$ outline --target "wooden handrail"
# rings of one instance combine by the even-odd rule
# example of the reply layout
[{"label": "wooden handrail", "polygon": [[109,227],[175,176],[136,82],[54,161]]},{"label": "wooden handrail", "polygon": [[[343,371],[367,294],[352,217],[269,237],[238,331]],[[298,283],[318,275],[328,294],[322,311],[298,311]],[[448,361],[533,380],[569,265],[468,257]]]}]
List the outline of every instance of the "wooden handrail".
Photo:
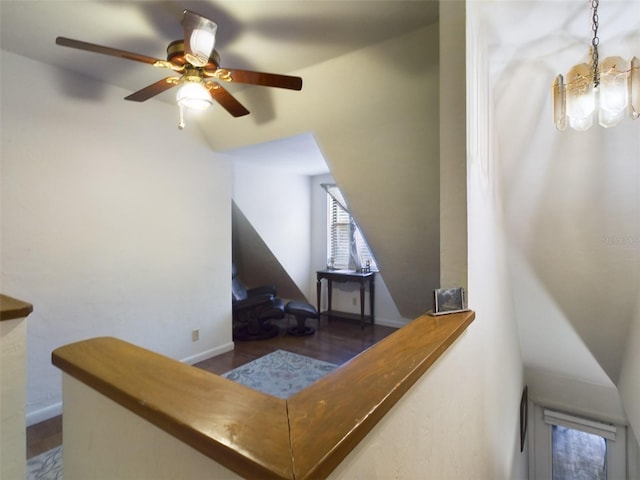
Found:
[{"label": "wooden handrail", "polygon": [[397,331],[301,392],[285,400],[261,393],[200,369],[176,361],[114,338],[102,337],[71,344],[55,350],[52,355],[52,363],[67,373],[243,477],[297,479],[326,477],[405,393],[464,331],[476,315],[470,311],[438,317],[423,315]]},{"label": "wooden handrail", "polygon": [[10,320],[19,318],[23,318],[29,315],[33,310],[33,306],[30,304],[6,295],[0,294],[0,321]]}]

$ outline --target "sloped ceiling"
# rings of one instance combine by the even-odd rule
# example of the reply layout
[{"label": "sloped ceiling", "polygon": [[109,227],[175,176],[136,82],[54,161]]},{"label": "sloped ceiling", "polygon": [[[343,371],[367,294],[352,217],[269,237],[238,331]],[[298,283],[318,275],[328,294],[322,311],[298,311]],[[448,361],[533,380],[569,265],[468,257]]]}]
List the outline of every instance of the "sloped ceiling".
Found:
[{"label": "sloped ceiling", "polygon": [[[637,307],[640,288],[640,121],[627,119],[613,129],[595,126],[587,132],[557,131],[552,124],[550,86],[555,75],[564,74],[574,65],[588,60],[591,26],[590,1],[532,1],[528,2],[485,2],[480,8],[489,49],[491,84],[490,100],[494,108],[495,156],[490,170],[501,177],[504,222],[510,250],[512,272],[524,359],[527,366],[555,372],[594,383],[617,382],[630,325]],[[617,55],[627,59],[640,55],[640,1],[602,0],[599,9],[600,58]]]},{"label": "sloped ceiling", "polygon": [[[385,1],[315,1],[296,0],[268,1],[207,0],[191,1],[112,1],[38,0],[1,0],[1,48],[45,63],[52,64],[133,92],[162,78],[166,72],[140,63],[98,54],[85,52],[55,45],[55,37],[63,36],[163,59],[169,42],[183,37],[181,23],[183,9],[190,9],[215,21],[218,25],[216,48],[221,56],[223,66],[277,73],[287,73],[328,60],[419,27],[437,18],[437,2]],[[171,91],[158,97],[162,101],[174,102],[175,92]],[[100,91],[92,91],[92,98],[99,101]]]}]

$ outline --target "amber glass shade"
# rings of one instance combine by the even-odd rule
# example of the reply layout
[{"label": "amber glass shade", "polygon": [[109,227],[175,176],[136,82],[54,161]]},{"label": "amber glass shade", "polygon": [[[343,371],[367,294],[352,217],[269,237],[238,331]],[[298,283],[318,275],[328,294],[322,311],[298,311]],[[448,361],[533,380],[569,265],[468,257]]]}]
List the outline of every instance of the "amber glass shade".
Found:
[{"label": "amber glass shade", "polygon": [[630,64],[630,69],[628,81],[629,89],[629,113],[632,119],[637,119],[640,115],[640,61],[637,57],[633,57]]},{"label": "amber glass shade", "polygon": [[628,82],[628,66],[624,59],[620,57],[608,57],[601,63],[600,70],[599,101],[599,121],[600,125],[606,128],[612,127],[622,121],[628,109],[628,99],[629,95]]},{"label": "amber glass shade", "polygon": [[555,79],[552,87],[553,107],[553,118],[555,126],[559,130],[565,130],[567,125],[566,110],[566,93],[565,86],[563,82],[563,75],[558,75]]},{"label": "amber glass shade", "polygon": [[592,126],[593,122],[593,115],[596,105],[592,69],[590,65],[583,63],[573,67],[567,74],[566,95],[566,113],[570,127],[576,130],[586,130]]}]

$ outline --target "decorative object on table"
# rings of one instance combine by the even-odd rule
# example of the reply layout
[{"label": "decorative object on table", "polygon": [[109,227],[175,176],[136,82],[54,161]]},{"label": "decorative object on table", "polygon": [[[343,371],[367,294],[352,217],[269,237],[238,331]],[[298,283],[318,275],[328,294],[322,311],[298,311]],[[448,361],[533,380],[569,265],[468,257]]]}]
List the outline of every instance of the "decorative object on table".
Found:
[{"label": "decorative object on table", "polygon": [[525,443],[528,423],[528,388],[529,387],[525,386],[522,393],[520,405],[520,451],[523,452]]},{"label": "decorative object on table", "polygon": [[462,312],[468,310],[466,304],[465,293],[463,288],[458,288],[438,289],[434,290],[434,300],[435,308],[434,315],[438,315]]},{"label": "decorative object on table", "polygon": [[553,118],[556,128],[563,131],[568,125],[575,130],[584,131],[592,126],[594,113],[598,111],[598,121],[601,126],[607,128],[617,125],[627,114],[633,119],[640,117],[640,60],[634,56],[629,63],[619,56],[609,57],[599,63],[598,49],[599,41],[598,33],[599,21],[598,10],[599,0],[592,0],[592,30],[593,34],[590,50],[590,64],[584,63],[573,66],[567,74],[566,81],[561,74],[556,77],[552,86]]},{"label": "decorative object on table", "polygon": [[302,390],[325,375],[339,367],[331,363],[315,359],[283,350],[278,350],[232,370],[222,375],[223,377],[264,393],[284,399]]}]

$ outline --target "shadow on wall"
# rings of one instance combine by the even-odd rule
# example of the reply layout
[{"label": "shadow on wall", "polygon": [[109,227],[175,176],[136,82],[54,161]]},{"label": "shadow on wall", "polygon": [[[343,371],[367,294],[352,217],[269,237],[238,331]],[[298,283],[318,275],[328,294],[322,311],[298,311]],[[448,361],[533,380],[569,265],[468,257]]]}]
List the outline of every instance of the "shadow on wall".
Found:
[{"label": "shadow on wall", "polygon": [[279,297],[289,300],[309,301],[287,273],[268,247],[235,203],[232,203],[232,259],[238,270],[238,276],[248,288],[264,285],[276,285]]}]

